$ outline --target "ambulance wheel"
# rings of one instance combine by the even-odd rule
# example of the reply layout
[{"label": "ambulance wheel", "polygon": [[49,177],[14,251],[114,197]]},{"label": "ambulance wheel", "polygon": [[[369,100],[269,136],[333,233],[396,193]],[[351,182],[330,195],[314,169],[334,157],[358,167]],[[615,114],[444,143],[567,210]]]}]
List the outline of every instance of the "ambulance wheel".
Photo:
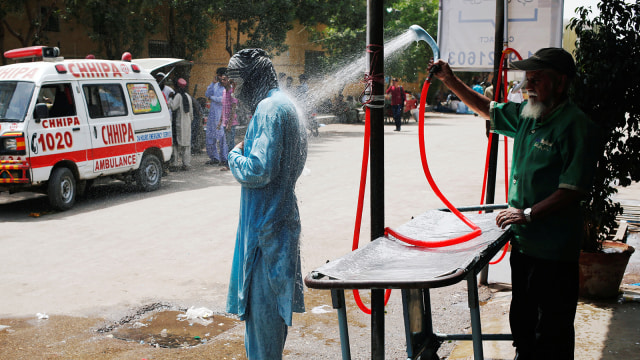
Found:
[{"label": "ambulance wheel", "polygon": [[77,190],[76,185],[76,180],[71,170],[65,167],[60,167],[55,169],[54,169],[48,183],[48,195],[49,201],[52,207],[58,210],[63,211],[70,209],[75,204]]},{"label": "ambulance wheel", "polygon": [[155,155],[149,154],[145,154],[142,158],[140,166],[135,175],[137,186],[143,191],[147,192],[157,190],[160,186],[163,168],[160,160]]}]

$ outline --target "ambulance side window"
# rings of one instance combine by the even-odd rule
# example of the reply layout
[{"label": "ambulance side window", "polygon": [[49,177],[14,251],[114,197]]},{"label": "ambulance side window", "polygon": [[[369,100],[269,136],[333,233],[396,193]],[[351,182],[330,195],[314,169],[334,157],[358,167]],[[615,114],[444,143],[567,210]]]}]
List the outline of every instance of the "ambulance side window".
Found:
[{"label": "ambulance side window", "polygon": [[157,94],[151,83],[128,83],[127,88],[131,103],[131,107],[134,114],[141,114],[157,112],[161,112],[161,105]]},{"label": "ambulance side window", "polygon": [[127,109],[124,100],[124,95],[122,88],[119,84],[94,84],[90,85],[83,85],[83,90],[90,118],[98,118],[119,116],[123,116],[127,115]]},{"label": "ambulance side window", "polygon": [[42,86],[37,101],[39,103],[45,103],[48,108],[48,118],[75,116],[76,114],[76,109],[71,84],[66,83],[64,84],[46,84]]}]

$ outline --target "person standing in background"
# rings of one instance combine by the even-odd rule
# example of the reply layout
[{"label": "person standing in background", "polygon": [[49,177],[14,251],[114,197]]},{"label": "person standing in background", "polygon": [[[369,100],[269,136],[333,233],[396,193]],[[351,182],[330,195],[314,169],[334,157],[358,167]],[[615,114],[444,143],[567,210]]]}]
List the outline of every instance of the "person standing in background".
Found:
[{"label": "person standing in background", "polygon": [[226,68],[221,67],[216,70],[216,77],[206,90],[205,95],[210,101],[210,112],[207,120],[206,135],[206,149],[210,160],[205,163],[209,165],[214,165],[223,163],[226,164],[227,160],[227,148],[223,130],[220,125],[222,109],[222,100],[224,93],[224,86],[221,82],[226,80]]},{"label": "person standing in background", "polygon": [[193,100],[186,92],[187,82],[181,77],[178,82],[177,92],[171,95],[169,102],[169,106],[175,113],[175,127],[173,130],[175,134],[175,140],[173,146],[174,155],[172,161],[172,165],[176,170],[178,167],[178,158],[182,159],[182,170],[189,170],[191,165],[191,124],[193,120]]},{"label": "person standing in background", "polygon": [[387,90],[386,94],[390,95],[391,99],[392,113],[396,128],[394,131],[401,131],[402,113],[405,100],[405,94],[402,86],[398,85],[398,78],[393,78],[391,84]]},{"label": "person standing in background", "polygon": [[[235,146],[235,132],[238,125],[237,115],[236,112],[238,100],[234,97],[232,95],[234,91],[233,81],[228,80],[224,86],[225,89],[222,104],[222,118],[221,123],[225,133],[225,143],[228,148]],[[229,170],[229,166],[225,166],[220,170],[224,171]]]},{"label": "person standing in background", "polygon": [[203,102],[201,97],[197,99],[192,99],[194,112],[192,126],[191,151],[192,155],[196,155],[201,153],[204,146],[204,131],[203,127],[204,123],[204,110],[206,107],[206,98]]}]

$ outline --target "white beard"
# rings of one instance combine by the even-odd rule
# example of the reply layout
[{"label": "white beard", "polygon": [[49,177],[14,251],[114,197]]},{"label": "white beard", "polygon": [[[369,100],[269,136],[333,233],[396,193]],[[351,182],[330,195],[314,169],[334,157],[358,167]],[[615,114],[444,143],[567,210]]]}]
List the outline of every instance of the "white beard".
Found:
[{"label": "white beard", "polygon": [[546,105],[541,102],[534,100],[532,102],[531,98],[524,107],[520,115],[525,118],[530,118],[536,120],[540,119],[547,109],[547,105]]}]

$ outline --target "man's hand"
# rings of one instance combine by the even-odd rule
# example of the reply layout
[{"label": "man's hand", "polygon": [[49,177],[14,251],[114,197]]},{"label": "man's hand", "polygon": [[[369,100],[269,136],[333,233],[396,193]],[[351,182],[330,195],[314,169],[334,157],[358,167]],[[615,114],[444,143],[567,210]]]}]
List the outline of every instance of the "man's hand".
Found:
[{"label": "man's hand", "polygon": [[241,142],[236,145],[235,145],[234,149],[238,149],[242,152],[243,152],[244,146],[244,141],[241,141]]},{"label": "man's hand", "polygon": [[523,224],[527,223],[523,210],[509,207],[509,208],[498,213],[496,217],[496,224],[503,229],[508,225],[515,224]]},{"label": "man's hand", "polygon": [[444,82],[448,79],[454,78],[454,74],[448,63],[440,59],[435,62],[431,59],[428,66],[428,72],[434,71],[433,75],[437,78]]}]

